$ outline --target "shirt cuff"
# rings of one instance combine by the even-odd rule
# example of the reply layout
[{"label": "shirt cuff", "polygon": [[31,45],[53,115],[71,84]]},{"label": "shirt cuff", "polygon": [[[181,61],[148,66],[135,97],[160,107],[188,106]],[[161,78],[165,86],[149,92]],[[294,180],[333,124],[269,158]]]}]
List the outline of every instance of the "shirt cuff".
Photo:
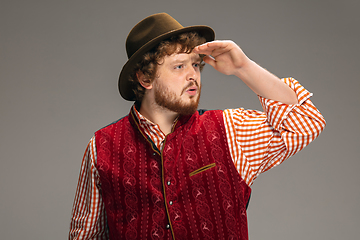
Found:
[{"label": "shirt cuff", "polygon": [[301,107],[307,108],[303,103],[308,100],[313,94],[306,90],[298,81],[293,78],[289,77],[290,78],[285,78],[281,79],[284,83],[288,85],[292,89],[293,89],[296,94],[298,99],[298,103],[290,105],[277,101],[258,96],[262,106],[267,116],[268,121],[275,130],[281,130],[283,121],[287,118],[288,114],[296,108]]}]

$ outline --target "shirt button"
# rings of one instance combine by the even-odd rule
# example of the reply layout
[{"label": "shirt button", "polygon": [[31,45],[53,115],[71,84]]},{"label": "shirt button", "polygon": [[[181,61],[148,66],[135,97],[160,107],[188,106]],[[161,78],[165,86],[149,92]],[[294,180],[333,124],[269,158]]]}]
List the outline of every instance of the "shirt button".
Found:
[{"label": "shirt button", "polygon": [[169,204],[172,205],[173,203],[173,201],[170,201]]},{"label": "shirt button", "polygon": [[169,229],[170,227],[169,223],[168,225],[167,223],[166,228]]}]

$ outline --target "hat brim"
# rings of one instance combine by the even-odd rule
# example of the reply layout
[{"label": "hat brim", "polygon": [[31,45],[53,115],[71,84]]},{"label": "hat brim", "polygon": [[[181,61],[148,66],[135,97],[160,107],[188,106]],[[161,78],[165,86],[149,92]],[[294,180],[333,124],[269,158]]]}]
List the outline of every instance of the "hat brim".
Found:
[{"label": "hat brim", "polygon": [[206,39],[206,42],[213,41],[215,37],[215,33],[214,33],[213,29],[207,26],[190,26],[168,32],[157,37],[148,42],[140,48],[131,56],[123,67],[119,77],[118,86],[120,94],[125,100],[134,101],[136,100],[136,98],[133,90],[135,86],[130,80],[130,76],[134,70],[134,66],[140,61],[145,53],[149,51],[162,41],[167,39],[173,36],[188,32],[197,32]]}]

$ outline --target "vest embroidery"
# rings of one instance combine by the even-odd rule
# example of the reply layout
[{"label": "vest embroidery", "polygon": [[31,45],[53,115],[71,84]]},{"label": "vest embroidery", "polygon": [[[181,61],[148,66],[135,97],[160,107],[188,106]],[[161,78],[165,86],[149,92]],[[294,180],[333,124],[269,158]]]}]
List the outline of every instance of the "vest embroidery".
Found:
[{"label": "vest embroidery", "polygon": [[251,190],[241,178],[232,162],[228,148],[225,130],[223,124],[222,111],[206,111],[201,116],[197,113],[190,117],[180,118],[174,127],[174,131],[166,137],[163,149],[161,153],[154,149],[152,144],[139,129],[131,115],[96,132],[95,134],[97,153],[97,167],[100,177],[102,196],[104,201],[110,235],[110,239],[232,239],[247,240],[246,203]]}]

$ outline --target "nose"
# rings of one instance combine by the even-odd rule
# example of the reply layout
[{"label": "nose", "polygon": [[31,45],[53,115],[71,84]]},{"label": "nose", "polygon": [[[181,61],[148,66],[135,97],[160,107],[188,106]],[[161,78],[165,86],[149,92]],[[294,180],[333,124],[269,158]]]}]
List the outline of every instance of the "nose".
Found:
[{"label": "nose", "polygon": [[187,80],[190,81],[196,81],[197,79],[197,70],[192,66],[189,68],[187,69],[189,69],[187,73]]}]

